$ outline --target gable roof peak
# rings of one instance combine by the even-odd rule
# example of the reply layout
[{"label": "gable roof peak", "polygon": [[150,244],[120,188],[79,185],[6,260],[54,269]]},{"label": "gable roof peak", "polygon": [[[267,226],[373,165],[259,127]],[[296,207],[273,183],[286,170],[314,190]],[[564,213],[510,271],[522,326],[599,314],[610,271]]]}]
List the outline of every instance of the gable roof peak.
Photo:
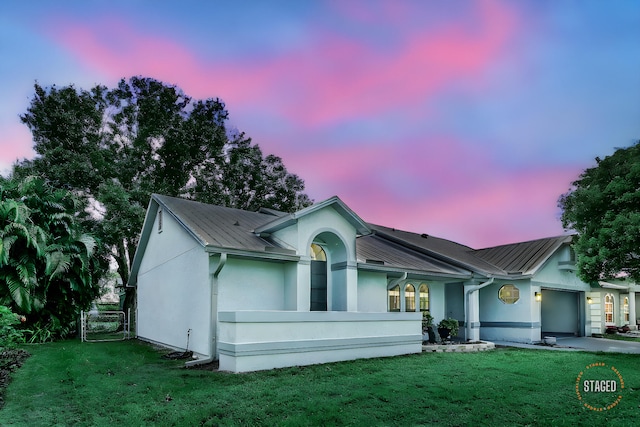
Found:
[{"label": "gable roof peak", "polygon": [[254,229],[254,233],[258,235],[265,233],[270,233],[289,226],[295,223],[301,218],[328,207],[332,207],[350,223],[354,226],[358,234],[363,235],[372,234],[369,226],[350,208],[337,196],[333,196],[325,200],[314,204],[292,213],[283,215],[273,220]]}]

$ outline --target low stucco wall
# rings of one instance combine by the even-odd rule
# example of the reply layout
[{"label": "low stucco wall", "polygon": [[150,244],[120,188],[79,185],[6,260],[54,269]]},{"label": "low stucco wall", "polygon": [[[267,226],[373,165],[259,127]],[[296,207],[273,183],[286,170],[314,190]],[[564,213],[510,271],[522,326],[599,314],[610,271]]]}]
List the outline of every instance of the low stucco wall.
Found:
[{"label": "low stucco wall", "polygon": [[523,343],[535,343],[540,342],[541,329],[540,328],[540,323],[536,322],[481,322],[480,333],[480,339],[487,341],[505,341]]},{"label": "low stucco wall", "polygon": [[253,371],[292,366],[316,364],[363,358],[391,356],[422,352],[421,313],[384,313],[328,312],[260,311],[219,312],[219,339],[218,346],[220,369],[235,372]]}]

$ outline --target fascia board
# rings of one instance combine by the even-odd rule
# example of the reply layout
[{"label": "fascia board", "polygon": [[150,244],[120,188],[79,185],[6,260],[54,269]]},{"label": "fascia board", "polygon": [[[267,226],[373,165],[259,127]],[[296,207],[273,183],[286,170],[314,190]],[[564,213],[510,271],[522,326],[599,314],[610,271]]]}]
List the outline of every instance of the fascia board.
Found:
[{"label": "fascia board", "polygon": [[374,272],[393,273],[407,273],[410,275],[422,277],[426,279],[439,279],[443,278],[450,279],[463,279],[468,280],[474,277],[473,273],[464,274],[444,273],[427,272],[413,269],[407,269],[399,267],[394,267],[382,265],[374,265],[366,263],[358,262],[357,265],[358,270]]},{"label": "fascia board", "polygon": [[288,262],[291,261],[296,262],[300,260],[300,256],[291,254],[292,255],[273,252],[251,251],[234,248],[227,248],[209,245],[204,248],[206,253],[213,254],[225,253],[228,255],[246,258],[276,261],[280,262],[284,261]]}]

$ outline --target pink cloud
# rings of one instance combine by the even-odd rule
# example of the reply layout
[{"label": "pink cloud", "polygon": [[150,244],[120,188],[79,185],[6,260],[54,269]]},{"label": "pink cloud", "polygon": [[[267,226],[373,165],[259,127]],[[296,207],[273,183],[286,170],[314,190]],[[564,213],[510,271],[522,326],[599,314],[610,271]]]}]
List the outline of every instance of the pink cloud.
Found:
[{"label": "pink cloud", "polygon": [[435,94],[461,79],[481,84],[483,72],[503,53],[516,27],[517,18],[511,10],[494,1],[479,2],[474,19],[479,24],[471,31],[458,22],[447,22],[434,29],[425,29],[417,34],[403,35],[402,28],[393,16],[404,16],[412,12],[400,8],[388,15],[386,25],[397,32],[398,40],[393,49],[382,50],[374,44],[317,29],[314,43],[303,50],[297,50],[262,59],[248,58],[206,60],[179,43],[158,35],[149,36],[139,33],[124,21],[117,19],[106,19],[93,25],[59,21],[51,33],[83,61],[115,78],[143,74],[178,84],[189,94],[200,97],[219,96],[227,101],[245,108],[271,110],[293,122],[313,127],[365,117],[396,108],[414,108],[422,105]]},{"label": "pink cloud", "polygon": [[31,145],[31,136],[27,127],[21,124],[14,124],[0,127],[0,174],[6,175],[15,161],[24,158],[32,158],[35,154]]},{"label": "pink cloud", "polygon": [[[491,177],[492,182],[478,185],[471,185],[465,190],[427,199],[417,199],[410,204],[399,200],[392,194],[384,194],[385,204],[377,205],[373,202],[366,203],[361,200],[354,200],[353,209],[360,213],[369,221],[417,232],[431,234],[452,240],[477,248],[528,240],[562,234],[563,232],[558,216],[557,199],[577,176],[580,172],[561,169],[546,169],[542,168],[511,175],[500,173]],[[345,201],[349,203],[348,195]]]}]

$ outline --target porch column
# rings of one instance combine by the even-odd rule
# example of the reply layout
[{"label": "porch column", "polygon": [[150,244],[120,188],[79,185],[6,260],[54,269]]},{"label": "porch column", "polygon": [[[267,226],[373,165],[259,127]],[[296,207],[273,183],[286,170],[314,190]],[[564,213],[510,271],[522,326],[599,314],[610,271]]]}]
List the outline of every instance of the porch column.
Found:
[{"label": "porch column", "polygon": [[357,266],[355,263],[348,263],[346,271],[346,303],[346,311],[353,312],[358,312],[358,304],[357,283],[358,279]]},{"label": "porch column", "polygon": [[311,291],[310,292],[311,284],[311,264],[310,259],[305,259],[301,258],[297,265],[297,269],[296,273],[297,275],[295,284],[297,288],[297,291],[295,297],[296,302],[295,306],[297,311],[310,311]]},{"label": "porch column", "polygon": [[636,319],[636,308],[635,291],[630,290],[628,295],[629,303],[629,326],[631,330],[637,330]]},{"label": "porch column", "polygon": [[464,302],[465,304],[465,320],[466,341],[476,341],[480,340],[479,302],[479,289],[474,285],[469,285],[465,284],[464,289],[464,293],[466,297]]}]

